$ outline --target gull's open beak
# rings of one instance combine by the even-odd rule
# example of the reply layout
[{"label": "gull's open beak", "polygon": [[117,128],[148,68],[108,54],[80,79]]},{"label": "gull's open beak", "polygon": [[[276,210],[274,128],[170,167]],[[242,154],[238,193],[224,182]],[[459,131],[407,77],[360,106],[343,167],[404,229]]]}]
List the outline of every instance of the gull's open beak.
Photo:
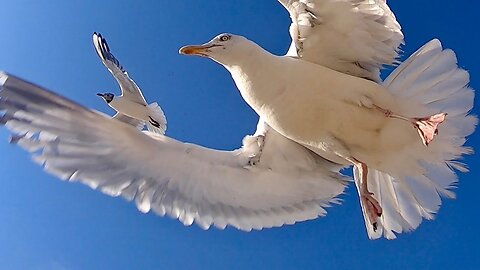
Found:
[{"label": "gull's open beak", "polygon": [[191,45],[180,48],[179,53],[185,55],[195,55],[205,57],[209,57],[209,53],[211,48],[220,46],[222,45],[214,44],[213,42],[209,42],[202,45]]},{"label": "gull's open beak", "polygon": [[203,56],[207,55],[203,52],[207,49],[205,46],[189,45],[190,46],[185,46],[181,48],[180,48],[179,52],[180,54],[189,55],[198,55]]},{"label": "gull's open beak", "polygon": [[105,95],[101,93],[97,93],[96,95],[102,97]]}]

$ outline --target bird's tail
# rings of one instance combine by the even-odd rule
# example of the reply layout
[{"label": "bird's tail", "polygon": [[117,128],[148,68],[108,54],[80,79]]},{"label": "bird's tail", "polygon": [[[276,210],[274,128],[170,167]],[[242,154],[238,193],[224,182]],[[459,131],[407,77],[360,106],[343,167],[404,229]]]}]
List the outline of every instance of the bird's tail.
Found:
[{"label": "bird's tail", "polygon": [[[413,230],[419,226],[423,219],[433,219],[441,204],[440,195],[449,198],[454,198],[455,194],[451,190],[458,180],[454,170],[466,172],[468,168],[458,161],[464,154],[469,154],[473,152],[471,148],[464,146],[467,136],[473,133],[478,119],[469,113],[473,107],[474,91],[468,87],[469,75],[465,70],[458,68],[455,53],[450,50],[444,50],[438,40],[434,39],[418,50],[404,62],[384,81],[384,85],[396,98],[407,100],[412,106],[404,109],[402,113],[414,116],[424,116],[447,112],[446,121],[439,126],[438,134],[428,147],[421,144],[400,150],[398,156],[412,158],[417,167],[411,173],[407,172],[403,175],[393,176],[369,168],[368,177],[368,187],[383,209],[382,216],[378,218],[376,230],[365,217],[369,238],[374,239],[384,236],[389,239],[396,238],[395,234]],[[358,179],[358,172],[354,172],[354,177]]]},{"label": "bird's tail", "polygon": [[160,134],[165,134],[167,121],[163,111],[157,103],[156,102],[151,104],[147,105],[148,115],[149,118],[146,124],[149,131]]}]

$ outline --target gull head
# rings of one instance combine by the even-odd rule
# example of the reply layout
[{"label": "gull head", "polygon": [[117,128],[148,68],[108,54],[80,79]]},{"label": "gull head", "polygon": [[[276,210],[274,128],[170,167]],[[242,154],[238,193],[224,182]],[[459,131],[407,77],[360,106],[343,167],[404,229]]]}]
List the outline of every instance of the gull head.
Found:
[{"label": "gull head", "polygon": [[97,96],[99,96],[103,98],[107,104],[111,102],[113,100],[114,96],[114,94],[110,93],[97,93]]},{"label": "gull head", "polygon": [[249,54],[248,52],[253,48],[259,47],[255,43],[242,36],[226,33],[217,36],[208,42],[201,45],[190,45],[182,47],[179,51],[180,54],[189,55],[193,55],[210,58],[215,61],[227,66],[237,64],[245,58]]}]

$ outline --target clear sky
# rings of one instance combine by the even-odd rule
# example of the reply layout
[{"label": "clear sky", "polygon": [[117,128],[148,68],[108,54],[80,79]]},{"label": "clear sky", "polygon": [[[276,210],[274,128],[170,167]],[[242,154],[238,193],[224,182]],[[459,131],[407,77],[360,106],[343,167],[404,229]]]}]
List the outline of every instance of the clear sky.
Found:
[{"label": "clear sky", "polygon": [[[118,198],[111,198],[80,184],[64,183],[45,173],[22,150],[7,143],[8,132],[2,127],[0,136],[0,269],[66,270],[93,269],[395,269],[480,269],[479,195],[480,185],[479,157],[474,155],[465,159],[472,169],[470,173],[461,175],[457,199],[445,201],[435,221],[425,222],[413,233],[403,234],[395,241],[381,240],[371,241],[367,238],[355,189],[348,189],[342,205],[331,208],[325,218],[285,227],[247,233],[233,229],[204,231],[195,226],[185,227],[178,221],[138,212],[133,204]],[[238,148],[243,136],[255,130],[257,116],[242,100],[228,72],[221,66],[209,60],[178,55],[178,48],[187,44],[204,42],[222,31],[245,35],[275,54],[283,54],[289,46],[289,15],[275,0],[151,1],[5,1],[1,2],[0,30],[0,69],[42,85],[89,107],[113,114],[95,92],[118,92],[117,86],[96,55],[90,39],[94,31],[102,33],[107,39],[113,52],[141,88],[149,102],[158,101],[165,111],[169,125],[167,134],[178,139],[220,149]],[[439,38],[446,47],[454,49],[458,56],[460,65],[472,73],[471,87],[480,89],[478,13],[480,2],[469,0],[447,1],[389,0],[390,5],[404,29],[406,44],[403,49],[407,55],[432,38]],[[480,137],[478,131],[467,143],[480,150]],[[478,97],[475,114],[479,114]]]}]

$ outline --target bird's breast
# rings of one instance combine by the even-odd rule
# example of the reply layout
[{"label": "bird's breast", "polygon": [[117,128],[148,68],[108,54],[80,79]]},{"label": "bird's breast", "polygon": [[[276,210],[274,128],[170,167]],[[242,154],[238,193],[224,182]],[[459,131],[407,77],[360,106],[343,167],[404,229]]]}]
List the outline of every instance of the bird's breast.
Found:
[{"label": "bird's breast", "polygon": [[118,112],[119,112],[126,115],[136,119],[147,120],[148,120],[148,115],[146,106],[143,105],[120,97],[119,98],[115,98],[109,105]]},{"label": "bird's breast", "polygon": [[373,142],[381,136],[382,130],[389,120],[380,112],[362,105],[362,99],[366,96],[372,99],[375,104],[389,108],[395,107],[394,101],[387,90],[370,81],[340,73],[317,65],[310,64],[300,60],[292,61],[288,60],[284,63],[277,63],[277,67],[267,70],[258,70],[251,74],[243,74],[234,76],[235,81],[246,102],[272,127],[287,137],[301,143],[314,146],[320,144],[333,137],[347,144],[358,145]]}]

